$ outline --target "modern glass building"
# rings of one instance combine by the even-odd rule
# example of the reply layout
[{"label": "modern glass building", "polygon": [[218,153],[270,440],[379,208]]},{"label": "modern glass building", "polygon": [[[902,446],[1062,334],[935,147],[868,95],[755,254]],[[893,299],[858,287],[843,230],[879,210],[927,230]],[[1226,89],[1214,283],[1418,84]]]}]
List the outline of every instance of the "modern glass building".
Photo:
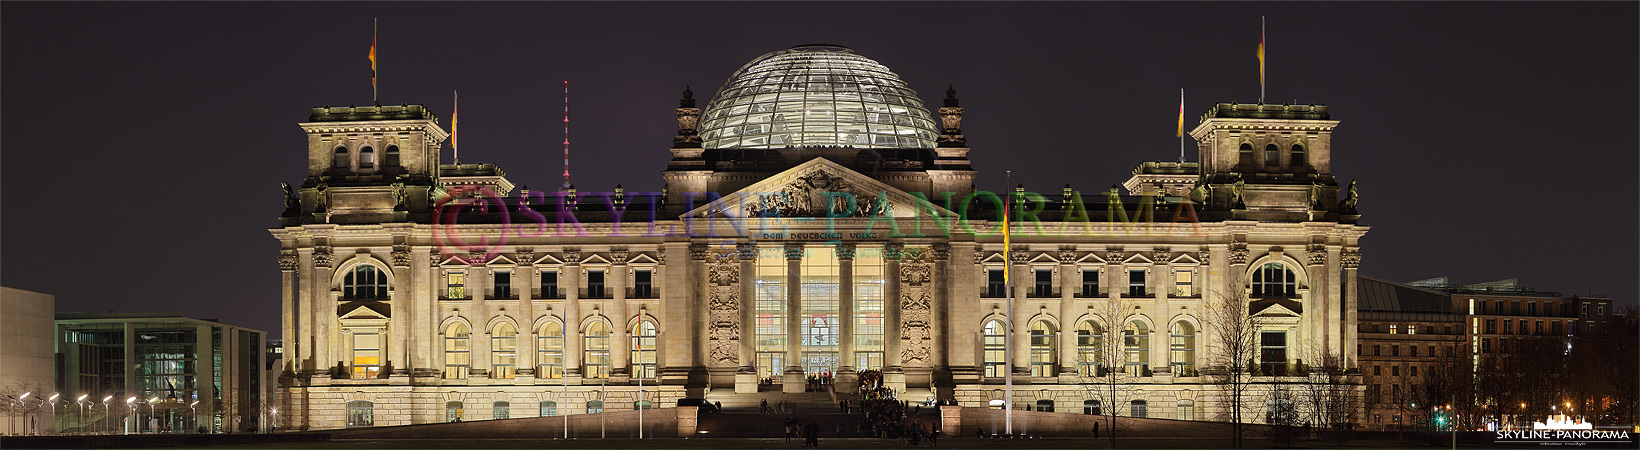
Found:
[{"label": "modern glass building", "polygon": [[164,313],[89,314],[60,312],[56,318],[59,387],[72,399],[62,413],[58,424],[62,433],[173,433],[257,431],[266,423],[264,415],[272,412],[266,400],[263,331]]}]

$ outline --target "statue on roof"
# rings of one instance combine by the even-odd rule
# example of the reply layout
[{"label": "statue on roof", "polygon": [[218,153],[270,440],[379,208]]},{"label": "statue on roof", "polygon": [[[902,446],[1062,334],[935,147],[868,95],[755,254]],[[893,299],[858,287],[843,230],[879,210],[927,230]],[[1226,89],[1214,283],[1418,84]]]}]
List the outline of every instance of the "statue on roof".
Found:
[{"label": "statue on roof", "polygon": [[1232,209],[1245,209],[1244,197],[1245,181],[1239,179],[1232,185],[1230,194],[1231,198]]},{"label": "statue on roof", "polygon": [[1358,191],[1357,193],[1356,182],[1359,180],[1352,180],[1349,185],[1346,196],[1339,204],[1340,213],[1353,215],[1357,213]]},{"label": "statue on roof", "polygon": [[282,182],[281,184],[284,192],[285,216],[293,216],[299,213],[300,205],[300,198],[297,196],[292,187],[288,182]]}]

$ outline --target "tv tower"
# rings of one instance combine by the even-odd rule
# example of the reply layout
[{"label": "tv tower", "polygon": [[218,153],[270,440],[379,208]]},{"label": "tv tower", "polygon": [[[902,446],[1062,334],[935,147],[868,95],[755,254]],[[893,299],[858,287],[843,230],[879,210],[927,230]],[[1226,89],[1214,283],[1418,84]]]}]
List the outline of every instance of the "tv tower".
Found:
[{"label": "tv tower", "polygon": [[564,179],[562,189],[567,190],[573,188],[570,181],[569,156],[570,146],[569,137],[569,84],[566,79],[564,82],[564,115],[563,119],[564,131],[563,130],[564,138],[563,142],[564,150],[564,168],[563,175]]}]

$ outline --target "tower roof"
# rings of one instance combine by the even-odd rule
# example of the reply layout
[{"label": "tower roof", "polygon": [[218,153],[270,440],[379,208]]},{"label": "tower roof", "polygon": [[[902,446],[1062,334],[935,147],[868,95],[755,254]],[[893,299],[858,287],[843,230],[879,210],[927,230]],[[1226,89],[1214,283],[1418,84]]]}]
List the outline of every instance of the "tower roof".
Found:
[{"label": "tower roof", "polygon": [[835,146],[862,148],[933,148],[938,131],[929,112],[913,90],[886,66],[837,45],[811,44],[769,53],[756,58],[733,73],[718,91],[704,112],[700,132],[705,148],[773,148]]}]

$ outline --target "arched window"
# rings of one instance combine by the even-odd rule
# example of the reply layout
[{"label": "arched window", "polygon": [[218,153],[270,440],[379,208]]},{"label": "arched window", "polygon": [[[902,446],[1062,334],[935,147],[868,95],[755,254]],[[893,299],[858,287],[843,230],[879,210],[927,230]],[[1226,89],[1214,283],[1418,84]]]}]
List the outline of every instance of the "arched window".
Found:
[{"label": "arched window", "polygon": [[1291,167],[1302,167],[1307,166],[1307,160],[1305,150],[1302,145],[1295,144],[1291,147],[1290,164]]},{"label": "arched window", "polygon": [[610,328],[601,321],[595,321],[587,327],[584,337],[584,357],[583,361],[585,378],[608,378],[610,363]]},{"label": "arched window", "polygon": [[444,339],[445,361],[444,379],[463,379],[467,378],[470,362],[469,347],[470,331],[466,325],[458,322],[449,325],[446,329]]},{"label": "arched window", "polygon": [[459,401],[448,401],[446,404],[446,422],[458,422],[462,421],[463,407],[463,403]]},{"label": "arched window", "polygon": [[361,264],[344,275],[343,288],[343,298],[350,300],[360,300],[387,299],[388,295],[387,279],[386,274],[374,266],[367,264]]},{"label": "arched window", "polygon": [[366,146],[360,149],[360,156],[359,169],[371,169],[374,167],[375,157],[372,147]]},{"label": "arched window", "polygon": [[1250,165],[1254,164],[1254,156],[1253,147],[1248,143],[1244,143],[1240,145],[1239,154],[1239,165]]},{"label": "arched window", "polygon": [[1194,404],[1193,400],[1178,400],[1177,402],[1178,420],[1194,420]]},{"label": "arched window", "polygon": [[1036,401],[1036,411],[1047,412],[1054,412],[1054,404],[1053,400],[1045,399],[1040,399]]},{"label": "arched window", "polygon": [[395,145],[389,145],[386,150],[384,157],[384,167],[400,167],[400,154],[399,147]]},{"label": "arched window", "polygon": [[1273,143],[1267,145],[1265,149],[1265,165],[1268,167],[1276,167],[1280,165],[1279,156],[1279,148]]},{"label": "arched window", "polygon": [[1083,414],[1088,415],[1102,415],[1101,400],[1093,399],[1089,399],[1083,401]]},{"label": "arched window", "polygon": [[1056,331],[1052,325],[1045,321],[1038,320],[1032,324],[1030,339],[1030,369],[1032,377],[1052,377],[1057,375]]},{"label": "arched window", "polygon": [[504,401],[495,401],[492,406],[492,417],[495,419],[506,419],[510,418],[510,402]]},{"label": "arched window", "polygon": [[347,426],[352,427],[373,426],[373,402],[367,401],[350,401],[347,405]]},{"label": "arched window", "polygon": [[557,416],[557,405],[555,401],[542,401],[540,404],[540,417],[552,417]]},{"label": "arched window", "polygon": [[489,373],[492,378],[514,378],[516,374],[517,352],[517,330],[509,323],[503,322],[496,325],[491,334],[491,345],[492,365]]},{"label": "arched window", "polygon": [[1146,400],[1139,399],[1130,401],[1130,416],[1136,418],[1148,418],[1148,406]]},{"label": "arched window", "polygon": [[1079,375],[1085,377],[1096,377],[1101,375],[1100,370],[1104,365],[1103,357],[1104,353],[1103,348],[1104,330],[1097,323],[1090,321],[1084,321],[1078,324],[1077,335],[1077,346],[1078,368]]},{"label": "arched window", "polygon": [[350,161],[348,149],[342,146],[338,146],[334,151],[333,160],[333,168],[340,169],[346,169],[350,168]]},{"label": "arched window", "polygon": [[602,401],[596,400],[586,402],[587,409],[587,413],[590,414],[602,413],[604,410],[604,406]]},{"label": "arched window", "polygon": [[984,326],[983,353],[986,377],[1003,377],[1005,345],[1004,326],[1000,320],[991,320]]},{"label": "arched window", "polygon": [[1150,331],[1146,325],[1142,322],[1135,320],[1130,322],[1123,328],[1123,339],[1126,369],[1129,376],[1149,376],[1149,337]]},{"label": "arched window", "polygon": [[637,323],[631,331],[631,364],[632,376],[636,378],[651,379],[655,378],[656,352],[656,328],[653,322],[645,320]]},{"label": "arched window", "polygon": [[548,322],[540,327],[537,333],[537,348],[538,352],[536,378],[561,378],[563,374],[564,340],[563,327],[555,322]]},{"label": "arched window", "polygon": [[1171,344],[1172,374],[1177,377],[1189,377],[1198,376],[1195,363],[1196,333],[1193,326],[1189,322],[1179,321],[1172,326]]},{"label": "arched window", "polygon": [[1281,263],[1272,262],[1262,265],[1253,273],[1251,285],[1253,298],[1276,297],[1296,297],[1296,274]]}]

